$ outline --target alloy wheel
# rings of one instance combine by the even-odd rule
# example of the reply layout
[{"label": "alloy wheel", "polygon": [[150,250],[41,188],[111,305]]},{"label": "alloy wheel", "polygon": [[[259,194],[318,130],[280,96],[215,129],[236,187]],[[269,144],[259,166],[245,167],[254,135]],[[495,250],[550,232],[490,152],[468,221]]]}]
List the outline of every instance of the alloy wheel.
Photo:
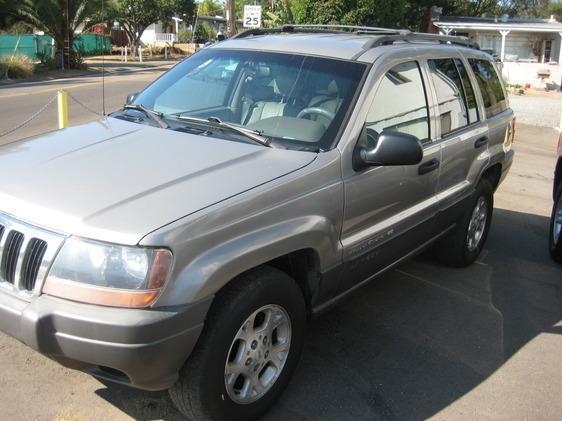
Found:
[{"label": "alloy wheel", "polygon": [[480,196],[477,201],[472,213],[468,228],[468,231],[466,241],[466,245],[469,251],[474,251],[478,246],[483,236],[486,226],[488,215],[488,204],[486,200],[483,196]]},{"label": "alloy wheel", "polygon": [[239,329],[230,347],[225,367],[225,386],[229,397],[235,402],[241,404],[248,404],[256,401],[268,392],[273,386],[279,377],[287,360],[291,344],[291,321],[286,311],[280,305],[270,304],[258,309],[249,316]]}]

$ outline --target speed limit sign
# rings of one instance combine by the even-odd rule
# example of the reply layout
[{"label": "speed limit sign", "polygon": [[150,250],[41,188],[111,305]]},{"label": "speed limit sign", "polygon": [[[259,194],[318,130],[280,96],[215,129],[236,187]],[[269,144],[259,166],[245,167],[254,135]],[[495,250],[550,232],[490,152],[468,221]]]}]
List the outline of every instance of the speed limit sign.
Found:
[{"label": "speed limit sign", "polygon": [[243,26],[246,28],[257,28],[261,27],[261,17],[262,7],[259,5],[245,5],[244,8]]}]

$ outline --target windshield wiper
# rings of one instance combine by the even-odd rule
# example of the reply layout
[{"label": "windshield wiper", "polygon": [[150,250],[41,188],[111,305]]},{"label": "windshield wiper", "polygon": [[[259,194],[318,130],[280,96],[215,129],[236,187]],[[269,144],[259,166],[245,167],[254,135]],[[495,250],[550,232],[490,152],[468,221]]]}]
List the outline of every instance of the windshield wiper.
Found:
[{"label": "windshield wiper", "polygon": [[201,124],[215,127],[224,128],[228,129],[244,136],[254,141],[255,142],[267,147],[271,147],[271,140],[261,135],[259,131],[243,127],[237,125],[222,121],[217,117],[202,118],[190,116],[183,115],[180,113],[175,115],[175,117],[180,120],[189,121]]},{"label": "windshield wiper", "polygon": [[122,109],[131,109],[144,112],[148,116],[154,121],[162,128],[166,129],[170,127],[162,118],[164,114],[150,109],[146,107],[141,104],[126,104]]}]

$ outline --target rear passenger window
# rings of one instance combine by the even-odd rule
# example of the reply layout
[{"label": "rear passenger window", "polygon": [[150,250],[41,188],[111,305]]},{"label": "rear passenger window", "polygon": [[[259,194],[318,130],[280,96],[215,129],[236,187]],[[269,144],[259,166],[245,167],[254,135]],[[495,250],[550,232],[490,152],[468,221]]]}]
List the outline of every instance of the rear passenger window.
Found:
[{"label": "rear passenger window", "polygon": [[396,131],[413,135],[422,141],[427,141],[429,137],[429,126],[428,109],[422,76],[417,62],[413,61],[399,64],[388,71],[382,81],[367,116],[366,127],[374,138],[385,130]]},{"label": "rear passenger window", "polygon": [[469,123],[471,124],[479,120],[478,109],[476,99],[473,88],[466,69],[463,63],[460,59],[453,59],[456,65],[460,75],[464,92],[465,101],[468,111],[468,115]]},{"label": "rear passenger window", "polygon": [[437,59],[428,61],[437,97],[439,111],[441,124],[441,135],[443,136],[450,132],[468,125],[468,114],[466,106],[466,101],[460,75],[453,59]]},{"label": "rear passenger window", "polygon": [[469,59],[469,62],[474,73],[481,91],[484,103],[486,115],[488,118],[500,113],[507,108],[507,103],[504,90],[497,73],[492,65],[489,61],[480,59]]}]

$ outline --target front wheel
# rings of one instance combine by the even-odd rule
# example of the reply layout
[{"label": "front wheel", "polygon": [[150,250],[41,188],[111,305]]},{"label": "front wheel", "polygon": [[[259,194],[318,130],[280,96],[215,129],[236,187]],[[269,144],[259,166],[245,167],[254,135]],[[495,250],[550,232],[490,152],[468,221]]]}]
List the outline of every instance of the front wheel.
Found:
[{"label": "front wheel", "polygon": [[181,370],[179,380],[170,390],[170,395],[175,405],[184,415],[194,420],[253,420],[261,416],[279,397],[287,385],[299,359],[303,344],[306,321],[306,311],[302,292],[294,280],[284,273],[273,268],[260,267],[236,278],[217,295],[209,313],[204,330],[193,353]]},{"label": "front wheel", "polygon": [[559,187],[557,192],[556,199],[553,206],[550,223],[549,249],[552,259],[559,263],[562,263],[562,238],[561,240],[562,232],[562,187]]},{"label": "front wheel", "polygon": [[484,246],[491,223],[493,208],[493,189],[491,185],[488,181],[483,179],[477,185],[470,201],[470,205],[466,210],[461,219],[451,233],[444,238],[438,245],[436,249],[437,257],[444,263],[450,266],[459,267],[465,267],[471,264],[476,260]]}]

